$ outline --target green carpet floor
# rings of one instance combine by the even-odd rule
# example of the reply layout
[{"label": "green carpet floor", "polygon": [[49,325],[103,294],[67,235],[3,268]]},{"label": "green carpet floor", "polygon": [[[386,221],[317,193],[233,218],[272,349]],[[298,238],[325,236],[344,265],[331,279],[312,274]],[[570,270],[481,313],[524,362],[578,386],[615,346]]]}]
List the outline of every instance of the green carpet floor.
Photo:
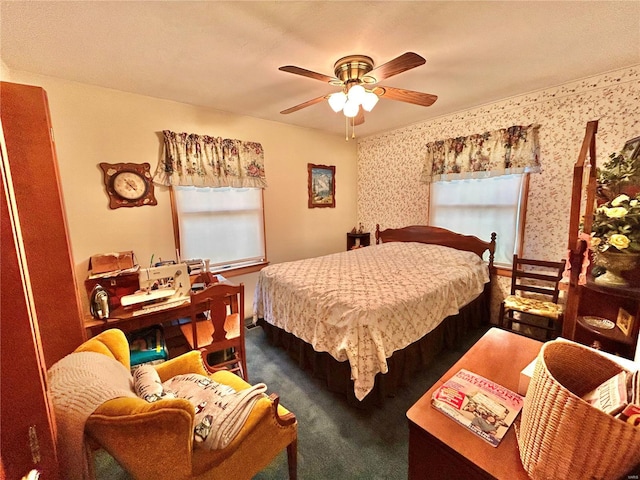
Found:
[{"label": "green carpet floor", "polygon": [[[250,383],[265,382],[269,392],[279,393],[283,405],[296,414],[299,423],[298,444],[298,475],[300,480],[365,479],[407,479],[408,433],[406,412],[464,352],[484,334],[487,328],[483,328],[470,332],[457,350],[446,350],[426,369],[417,374],[412,384],[404,386],[395,397],[387,399],[383,407],[366,410],[358,409],[348,405],[344,397],[327,391],[321,381],[311,377],[309,373],[301,370],[285,351],[269,345],[260,327],[247,330],[246,342]],[[97,458],[96,467],[98,480],[129,480],[130,478],[108,454],[100,453]],[[283,480],[288,478],[286,453],[284,450],[270,465],[256,476],[255,480]]]}]

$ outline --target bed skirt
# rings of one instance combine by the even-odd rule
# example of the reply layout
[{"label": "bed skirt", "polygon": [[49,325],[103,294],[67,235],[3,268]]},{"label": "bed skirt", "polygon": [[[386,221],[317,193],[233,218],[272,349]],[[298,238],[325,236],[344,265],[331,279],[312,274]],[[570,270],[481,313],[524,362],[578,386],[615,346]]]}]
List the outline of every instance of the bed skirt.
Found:
[{"label": "bed skirt", "polygon": [[350,375],[350,367],[348,362],[339,362],[326,352],[315,352],[312,346],[291,334],[260,319],[256,323],[261,326],[270,344],[285,349],[291,358],[295,360],[301,368],[310,372],[313,377],[324,381],[330,391],[344,394],[349,404],[364,408],[383,405],[385,398],[393,395],[404,384],[408,384],[416,371],[429,365],[444,348],[454,349],[458,346],[467,333],[489,322],[489,311],[485,295],[481,295],[463,308],[458,315],[448,317],[431,332],[402,350],[396,351],[387,361],[389,371],[385,374],[377,373],[373,390],[360,402],[355,396],[353,382]]}]

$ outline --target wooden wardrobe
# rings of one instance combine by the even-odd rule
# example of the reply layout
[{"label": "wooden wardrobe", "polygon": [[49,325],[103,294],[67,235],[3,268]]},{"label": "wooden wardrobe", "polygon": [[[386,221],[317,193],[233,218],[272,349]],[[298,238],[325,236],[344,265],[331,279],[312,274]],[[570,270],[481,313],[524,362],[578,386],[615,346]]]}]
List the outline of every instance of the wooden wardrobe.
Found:
[{"label": "wooden wardrobe", "polygon": [[58,472],[55,449],[55,420],[47,393],[46,372],[54,363],[75,349],[85,338],[80,303],[77,290],[60,183],[54,140],[46,92],[39,87],[0,82],[0,116],[2,127],[2,228],[0,346],[0,411],[1,415],[0,448],[3,474],[8,478],[19,478],[35,467],[46,480],[64,478],[63,472]]}]

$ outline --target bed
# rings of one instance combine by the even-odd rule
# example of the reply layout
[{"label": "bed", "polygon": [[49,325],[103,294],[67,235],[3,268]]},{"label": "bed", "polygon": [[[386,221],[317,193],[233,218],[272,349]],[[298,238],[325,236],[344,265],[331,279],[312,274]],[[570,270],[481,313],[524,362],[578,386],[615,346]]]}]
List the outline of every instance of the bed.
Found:
[{"label": "bed", "polygon": [[[383,398],[409,379],[414,369],[428,363],[446,346],[451,346],[471,327],[487,322],[490,290],[490,275],[495,247],[495,233],[489,242],[436,227],[416,226],[382,230],[376,225],[376,245],[330,255],[267,266],[258,276],[254,298],[254,315],[272,343],[287,349],[303,368],[312,370],[313,375],[325,379],[330,390],[345,392],[350,401],[382,403]],[[489,260],[483,261],[482,256],[487,250]]]}]

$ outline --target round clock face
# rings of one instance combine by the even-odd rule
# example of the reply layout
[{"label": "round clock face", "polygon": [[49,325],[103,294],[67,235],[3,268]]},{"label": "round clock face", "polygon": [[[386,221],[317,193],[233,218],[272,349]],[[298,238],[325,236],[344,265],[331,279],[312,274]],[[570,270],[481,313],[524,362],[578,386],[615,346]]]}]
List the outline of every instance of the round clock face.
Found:
[{"label": "round clock face", "polygon": [[147,193],[147,184],[143,176],[136,172],[126,171],[121,171],[114,176],[112,186],[115,193],[123,199],[132,200],[136,200],[141,198]]}]

